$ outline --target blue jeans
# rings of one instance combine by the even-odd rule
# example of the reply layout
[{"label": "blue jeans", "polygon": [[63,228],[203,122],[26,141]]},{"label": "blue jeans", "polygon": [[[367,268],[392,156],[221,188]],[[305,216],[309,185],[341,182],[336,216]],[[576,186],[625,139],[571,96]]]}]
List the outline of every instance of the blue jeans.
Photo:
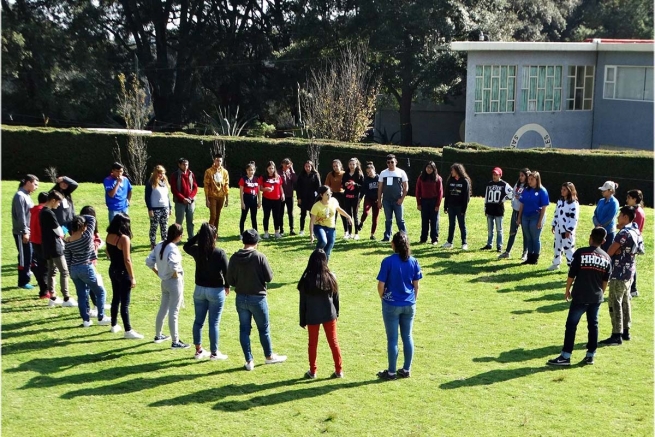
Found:
[{"label": "blue jeans", "polygon": [[601,246],[602,251],[607,251],[613,242],[614,238],[616,234],[615,231],[609,232],[608,230],[605,242]]},{"label": "blue jeans", "polygon": [[78,307],[80,315],[84,321],[89,321],[89,305],[88,300],[90,291],[95,295],[98,314],[98,320],[104,319],[104,308],[106,296],[105,289],[98,284],[94,266],[91,264],[82,264],[69,267],[70,277],[74,284],[77,292],[78,300]]},{"label": "blue jeans", "polygon": [[251,323],[253,317],[259,333],[260,342],[266,357],[272,356],[272,344],[270,335],[269,314],[266,296],[254,295],[237,294],[235,300],[240,326],[240,342],[246,362],[253,360],[250,343]]},{"label": "blue jeans", "polygon": [[397,226],[399,231],[406,233],[406,229],[403,212],[403,205],[398,205],[397,200],[389,199],[385,198],[382,199],[382,204],[385,216],[385,230],[383,238],[390,241],[392,233],[392,214],[395,215],[396,221]]},{"label": "blue jeans", "polygon": [[210,351],[215,354],[218,350],[219,336],[219,324],[225,300],[225,290],[223,287],[217,288],[204,287],[196,285],[194,291],[193,300],[194,298],[195,318],[193,328],[193,342],[196,346],[201,344],[201,331],[204,324],[207,313],[209,313],[209,333]]},{"label": "blue jeans", "polygon": [[467,231],[465,221],[465,213],[461,206],[452,206],[448,208],[449,225],[448,236],[447,242],[452,244],[454,239],[455,223],[456,219],[459,226],[460,231],[462,240],[462,244],[467,244]]},{"label": "blue jeans", "polygon": [[325,251],[328,261],[332,250],[335,243],[335,235],[336,229],[324,226],[314,225],[314,234],[317,239],[316,249],[322,249]]},{"label": "blue jeans", "polygon": [[488,246],[491,246],[493,241],[494,225],[496,229],[496,247],[501,250],[503,242],[503,216],[493,216],[487,215],[488,236],[487,243]]},{"label": "blue jeans", "polygon": [[562,356],[569,359],[573,351],[577,326],[583,314],[586,313],[587,317],[588,333],[587,356],[594,356],[597,348],[598,340],[598,318],[600,303],[592,304],[585,304],[572,302],[569,309],[566,325],[564,344],[562,351]]},{"label": "blue jeans", "polygon": [[537,226],[539,222],[539,214],[531,217],[523,216],[521,221],[523,236],[527,250],[529,254],[540,254],[541,246],[540,238],[544,222],[545,224],[545,215],[542,221],[542,228],[538,230]]},{"label": "blue jeans", "polygon": [[109,209],[108,214],[109,224],[117,214],[122,213],[128,215],[129,209],[130,208],[125,208],[124,210],[120,210],[114,211],[110,210]]},{"label": "blue jeans", "polygon": [[431,242],[437,242],[439,234],[439,211],[435,209],[437,201],[436,197],[431,199],[421,199],[421,216],[422,224],[420,241],[427,241],[429,227]]},{"label": "blue jeans", "polygon": [[396,364],[399,352],[398,345],[398,330],[400,327],[400,332],[403,343],[403,348],[404,360],[403,369],[409,371],[411,368],[414,350],[414,345],[412,335],[412,329],[416,308],[415,304],[407,306],[394,306],[382,300],[382,314],[387,338],[388,360],[388,370],[391,374],[396,372]]}]

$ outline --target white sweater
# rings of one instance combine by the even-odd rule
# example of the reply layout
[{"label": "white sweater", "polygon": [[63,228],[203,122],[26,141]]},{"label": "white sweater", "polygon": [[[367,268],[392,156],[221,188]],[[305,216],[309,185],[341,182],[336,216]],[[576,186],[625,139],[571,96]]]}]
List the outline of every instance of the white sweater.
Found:
[{"label": "white sweater", "polygon": [[178,273],[178,277],[182,277],[183,273],[182,262],[182,256],[176,244],[170,242],[164,249],[163,257],[160,256],[161,249],[163,242],[159,242],[146,258],[146,265],[151,269],[156,266],[158,271],[158,275],[161,280],[167,280],[172,278],[174,273]]}]

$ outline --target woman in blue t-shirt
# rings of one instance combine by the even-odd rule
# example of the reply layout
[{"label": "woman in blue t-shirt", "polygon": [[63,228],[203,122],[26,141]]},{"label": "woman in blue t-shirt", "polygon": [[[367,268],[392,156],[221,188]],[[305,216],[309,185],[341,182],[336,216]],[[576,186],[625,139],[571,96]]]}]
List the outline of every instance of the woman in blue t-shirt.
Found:
[{"label": "woman in blue t-shirt", "polygon": [[618,184],[612,181],[607,181],[598,189],[601,191],[602,197],[598,202],[595,209],[593,217],[593,223],[595,227],[603,227],[607,233],[606,241],[601,246],[602,250],[607,251],[613,242],[616,232],[617,216],[619,209],[619,203],[614,195],[618,186]]},{"label": "woman in blue t-shirt", "polygon": [[524,190],[519,199],[521,205],[518,213],[517,224],[522,226],[523,237],[525,242],[528,253],[527,259],[521,264],[537,264],[541,248],[540,236],[545,222],[545,217],[546,209],[549,203],[549,198],[547,190],[541,186],[541,178],[539,172],[535,171],[528,176],[528,187]]},{"label": "woman in blue t-shirt", "polygon": [[[385,380],[393,380],[398,377],[405,378],[410,376],[414,347],[412,335],[412,328],[419,288],[419,281],[422,277],[421,269],[417,260],[410,255],[410,248],[407,234],[398,231],[392,238],[391,246],[395,253],[383,260],[377,277],[378,283],[378,292],[382,302],[382,314],[387,338],[388,360],[388,368],[377,373],[378,378]],[[399,352],[398,345],[398,333],[399,327],[403,343],[404,366],[396,372],[396,364]]]}]

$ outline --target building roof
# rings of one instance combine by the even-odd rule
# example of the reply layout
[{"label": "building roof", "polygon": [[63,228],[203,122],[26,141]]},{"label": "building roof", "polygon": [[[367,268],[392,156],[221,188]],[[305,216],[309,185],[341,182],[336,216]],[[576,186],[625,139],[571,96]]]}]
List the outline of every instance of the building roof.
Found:
[{"label": "building roof", "polygon": [[491,41],[471,41],[455,42],[451,43],[451,48],[456,51],[528,51],[533,52],[537,51],[560,52],[593,52],[597,51],[606,52],[648,52],[653,53],[654,47],[654,40],[623,40],[601,39],[594,39],[583,42],[513,42]]}]

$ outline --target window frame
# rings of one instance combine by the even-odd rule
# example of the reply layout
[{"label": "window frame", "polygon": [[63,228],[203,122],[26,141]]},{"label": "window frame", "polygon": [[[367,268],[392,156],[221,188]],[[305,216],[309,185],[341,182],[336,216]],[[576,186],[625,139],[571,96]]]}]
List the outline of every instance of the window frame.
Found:
[{"label": "window frame", "polygon": [[[475,115],[490,114],[509,114],[516,113],[517,109],[517,87],[518,65],[512,64],[476,64],[474,71],[474,79],[475,83],[473,97],[473,111]],[[500,111],[501,94],[504,90],[506,96],[505,103],[505,111]],[[493,87],[494,79],[498,81],[498,98],[493,99]],[[503,88],[501,80],[503,67],[507,71],[506,76],[507,86]],[[489,80],[489,86],[485,87],[484,81],[485,77],[485,68],[490,69]],[[488,91],[488,104],[489,110],[485,111],[485,91]],[[480,89],[480,99],[477,98],[478,92],[478,79],[482,85]],[[491,107],[496,102],[498,109],[497,111],[491,111]],[[508,103],[512,102],[512,110],[507,110]],[[509,99],[510,90],[513,90],[513,99]],[[478,76],[478,68],[482,68],[482,75]],[[510,87],[510,79],[514,80],[513,87]],[[511,68],[514,68],[514,75],[510,74]],[[494,76],[494,71],[497,67],[498,74]],[[482,111],[476,110],[479,103]]]},{"label": "window frame", "polygon": [[[640,65],[619,65],[614,64],[610,65],[605,65],[603,83],[603,99],[606,100],[625,101],[636,102],[642,102],[653,103],[655,99],[651,100],[641,99],[642,100],[634,99],[616,98],[616,88],[619,68],[639,68],[644,70],[644,97],[645,95],[646,85],[648,82],[646,79],[647,71],[649,68],[654,70],[654,66]],[[608,97],[606,94],[606,84],[613,84],[613,90],[612,97]],[[613,70],[614,74],[614,80],[610,81],[607,80],[609,70]]]},{"label": "window frame", "polygon": [[[566,103],[564,111],[593,111],[594,105],[595,78],[596,68],[594,65],[576,65],[572,64],[567,66],[567,94],[565,99]],[[575,103],[576,99],[575,94],[578,90],[582,90],[582,108],[579,109],[575,108]],[[585,91],[586,87],[585,81],[590,77],[592,80],[590,95],[588,98]],[[577,76],[578,69],[583,69],[582,84],[578,85],[578,74]],[[573,89],[574,97],[570,99],[571,87],[571,79],[575,80]],[[590,101],[590,108],[585,109],[585,102]],[[574,69],[574,75],[571,75],[569,71],[572,66]],[[571,109],[568,107],[570,102],[573,102],[573,108]],[[587,74],[587,69],[591,69],[591,75]]]},{"label": "window frame", "polygon": [[[531,113],[538,112],[551,113],[562,112],[566,99],[563,99],[563,93],[564,65],[547,64],[539,65],[534,65],[531,64],[522,66],[522,74],[520,102],[523,105],[523,93],[527,93],[526,107],[519,110],[522,112]],[[547,94],[547,88],[545,87],[551,77],[553,81],[553,98],[546,98]],[[539,99],[539,90],[544,90],[544,110],[537,109]],[[530,82],[533,77],[536,83],[535,94],[535,99],[530,99]],[[539,69],[544,67],[544,88],[539,88]],[[557,92],[559,92],[559,108],[554,110],[555,102],[555,97]],[[560,69],[559,74],[559,87],[555,82],[558,67]],[[552,101],[552,105],[551,109],[546,109],[546,100]],[[548,70],[551,66],[553,70],[553,76],[548,76]],[[529,109],[531,101],[535,103],[535,110]],[[532,68],[536,68],[536,76],[531,76]],[[527,81],[525,79],[527,74]]]}]

